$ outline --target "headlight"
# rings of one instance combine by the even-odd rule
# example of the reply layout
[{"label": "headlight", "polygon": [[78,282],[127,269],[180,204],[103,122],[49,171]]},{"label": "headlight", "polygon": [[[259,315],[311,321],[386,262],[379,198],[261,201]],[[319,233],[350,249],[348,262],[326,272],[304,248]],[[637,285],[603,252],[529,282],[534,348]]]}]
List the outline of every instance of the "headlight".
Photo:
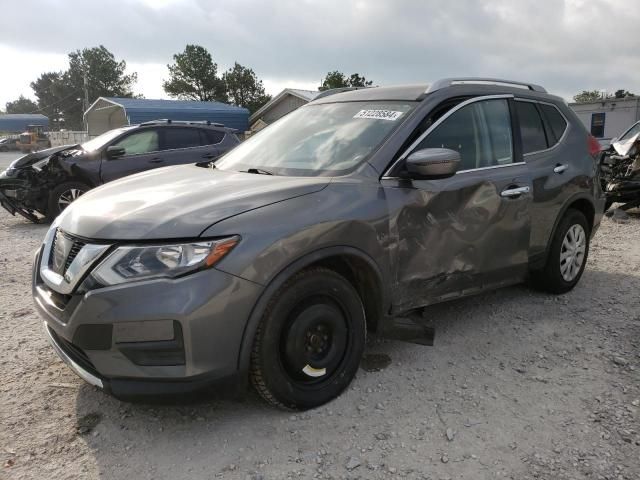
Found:
[{"label": "headlight", "polygon": [[144,279],[165,277],[174,278],[194,271],[213,266],[223,258],[240,240],[239,235],[222,239],[188,243],[153,245],[146,245],[124,246],[119,247],[100,263],[91,274],[92,279],[102,285],[112,285]]}]

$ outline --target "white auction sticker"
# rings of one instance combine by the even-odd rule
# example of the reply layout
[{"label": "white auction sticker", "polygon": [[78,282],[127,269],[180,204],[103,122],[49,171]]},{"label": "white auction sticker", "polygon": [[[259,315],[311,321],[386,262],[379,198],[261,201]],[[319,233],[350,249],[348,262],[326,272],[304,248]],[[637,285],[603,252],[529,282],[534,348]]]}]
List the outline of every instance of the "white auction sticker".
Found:
[{"label": "white auction sticker", "polygon": [[382,110],[373,109],[369,110],[361,110],[355,114],[353,118],[372,119],[378,119],[385,120],[394,121],[401,117],[404,112],[387,110]]}]

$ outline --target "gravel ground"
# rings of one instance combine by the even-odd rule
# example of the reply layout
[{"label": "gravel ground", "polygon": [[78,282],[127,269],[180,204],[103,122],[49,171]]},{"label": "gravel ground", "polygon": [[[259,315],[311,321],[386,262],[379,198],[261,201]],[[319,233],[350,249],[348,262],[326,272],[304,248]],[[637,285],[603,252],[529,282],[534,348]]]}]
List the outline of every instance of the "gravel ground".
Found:
[{"label": "gravel ground", "polygon": [[296,478],[521,479],[640,479],[640,241],[640,214],[621,225],[606,218],[592,245],[588,268],[576,290],[559,298],[517,287],[430,308],[426,314],[435,320],[437,334],[434,348],[370,338],[365,365],[379,363],[380,371],[362,370],[346,393],[328,405],[305,413],[282,412],[268,407],[252,393],[238,400],[223,394],[202,395],[188,402],[168,404],[134,404],[120,402],[83,383],[58,359],[43,338],[41,323],[32,306],[29,283],[32,255],[46,229],[0,212],[0,317],[2,321],[0,356],[0,478],[5,479],[174,479],[193,478],[268,479]]}]

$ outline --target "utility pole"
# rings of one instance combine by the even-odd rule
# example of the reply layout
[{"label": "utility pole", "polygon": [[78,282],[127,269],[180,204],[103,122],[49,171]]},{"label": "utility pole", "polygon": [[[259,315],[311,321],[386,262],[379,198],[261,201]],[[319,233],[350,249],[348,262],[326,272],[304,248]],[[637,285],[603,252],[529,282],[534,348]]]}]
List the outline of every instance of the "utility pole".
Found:
[{"label": "utility pole", "polygon": [[83,101],[83,120],[84,130],[88,132],[88,126],[84,118],[84,114],[87,110],[89,106],[88,80],[87,69],[86,62],[83,62],[83,94],[84,92]]}]

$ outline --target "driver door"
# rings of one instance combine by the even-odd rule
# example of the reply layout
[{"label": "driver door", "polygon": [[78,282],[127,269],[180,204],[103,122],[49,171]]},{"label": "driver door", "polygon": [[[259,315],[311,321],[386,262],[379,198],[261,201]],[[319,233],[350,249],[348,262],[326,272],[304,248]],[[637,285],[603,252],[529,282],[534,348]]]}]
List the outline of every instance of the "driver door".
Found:
[{"label": "driver door", "polygon": [[395,222],[398,245],[396,254],[397,276],[396,308],[400,311],[465,295],[482,290],[522,280],[527,273],[530,224],[531,182],[527,167],[514,147],[510,103],[507,98],[484,99],[480,97],[460,104],[439,119],[410,147],[410,152],[428,148],[446,148],[458,151],[461,156],[461,165],[457,173],[449,178],[430,180],[383,179],[383,184],[391,207],[396,211]]},{"label": "driver door", "polygon": [[162,166],[162,160],[160,152],[160,148],[159,133],[157,128],[144,128],[146,129],[136,130],[130,134],[117,140],[109,146],[117,146],[125,149],[125,155],[116,158],[110,159],[105,156],[101,164],[101,178],[104,183],[136,173]]}]

